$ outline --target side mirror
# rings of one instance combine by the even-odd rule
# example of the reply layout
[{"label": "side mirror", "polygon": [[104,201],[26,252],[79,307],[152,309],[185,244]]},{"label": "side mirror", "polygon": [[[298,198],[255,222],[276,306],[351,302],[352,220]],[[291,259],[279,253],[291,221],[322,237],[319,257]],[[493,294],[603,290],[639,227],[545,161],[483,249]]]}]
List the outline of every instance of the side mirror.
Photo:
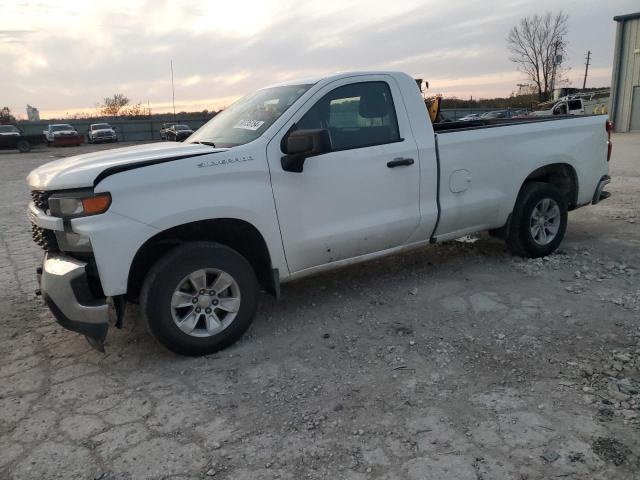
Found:
[{"label": "side mirror", "polygon": [[305,159],[314,156],[329,152],[332,150],[330,135],[328,130],[324,129],[311,129],[307,130],[295,130],[291,132],[285,137],[282,150],[287,154],[281,158],[281,163],[283,170],[298,173],[302,172]]}]

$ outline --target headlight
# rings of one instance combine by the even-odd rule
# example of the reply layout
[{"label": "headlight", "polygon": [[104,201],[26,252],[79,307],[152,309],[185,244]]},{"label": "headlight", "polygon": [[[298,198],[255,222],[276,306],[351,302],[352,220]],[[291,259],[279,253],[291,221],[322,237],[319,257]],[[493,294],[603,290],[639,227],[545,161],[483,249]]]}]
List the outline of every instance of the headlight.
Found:
[{"label": "headlight", "polygon": [[52,215],[56,216],[69,218],[93,215],[104,213],[109,207],[111,203],[111,197],[109,193],[95,193],[88,191],[84,192],[76,192],[60,193],[53,195],[49,198],[49,207]]}]

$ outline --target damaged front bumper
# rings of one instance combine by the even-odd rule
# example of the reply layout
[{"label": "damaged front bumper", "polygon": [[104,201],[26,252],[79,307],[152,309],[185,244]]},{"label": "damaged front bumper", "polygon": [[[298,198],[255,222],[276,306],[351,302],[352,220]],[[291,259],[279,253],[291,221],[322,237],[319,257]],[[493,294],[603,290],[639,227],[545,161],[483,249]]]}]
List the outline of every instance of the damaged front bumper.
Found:
[{"label": "damaged front bumper", "polygon": [[86,269],[87,263],[78,260],[65,255],[46,253],[42,268],[38,270],[38,280],[42,297],[60,325],[65,328],[85,335],[92,346],[100,351],[104,351],[104,343],[109,325],[110,313],[110,305],[105,297],[101,298],[95,296],[90,289]]}]

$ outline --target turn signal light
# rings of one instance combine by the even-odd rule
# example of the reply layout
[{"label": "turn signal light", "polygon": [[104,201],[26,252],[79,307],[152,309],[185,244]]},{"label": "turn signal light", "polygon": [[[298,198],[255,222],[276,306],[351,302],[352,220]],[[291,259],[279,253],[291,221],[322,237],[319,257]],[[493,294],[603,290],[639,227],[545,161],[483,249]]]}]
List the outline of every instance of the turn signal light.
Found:
[{"label": "turn signal light", "polygon": [[86,215],[90,215],[99,214],[105,212],[109,207],[111,203],[111,197],[109,193],[101,193],[91,197],[82,199],[83,210]]}]

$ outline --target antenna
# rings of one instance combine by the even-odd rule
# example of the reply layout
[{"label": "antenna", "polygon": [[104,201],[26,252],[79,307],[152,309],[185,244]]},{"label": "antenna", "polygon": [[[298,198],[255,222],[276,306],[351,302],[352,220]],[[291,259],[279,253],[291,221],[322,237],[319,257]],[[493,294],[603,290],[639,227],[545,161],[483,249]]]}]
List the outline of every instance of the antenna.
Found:
[{"label": "antenna", "polygon": [[172,91],[172,95],[173,111],[174,121],[176,120],[175,101],[175,94],[174,81],[173,64],[171,59],[171,77]]},{"label": "antenna", "polygon": [[583,85],[583,91],[586,87],[586,84],[588,72],[588,69],[590,64],[591,54],[590,49],[587,54],[585,67],[585,71]]}]

